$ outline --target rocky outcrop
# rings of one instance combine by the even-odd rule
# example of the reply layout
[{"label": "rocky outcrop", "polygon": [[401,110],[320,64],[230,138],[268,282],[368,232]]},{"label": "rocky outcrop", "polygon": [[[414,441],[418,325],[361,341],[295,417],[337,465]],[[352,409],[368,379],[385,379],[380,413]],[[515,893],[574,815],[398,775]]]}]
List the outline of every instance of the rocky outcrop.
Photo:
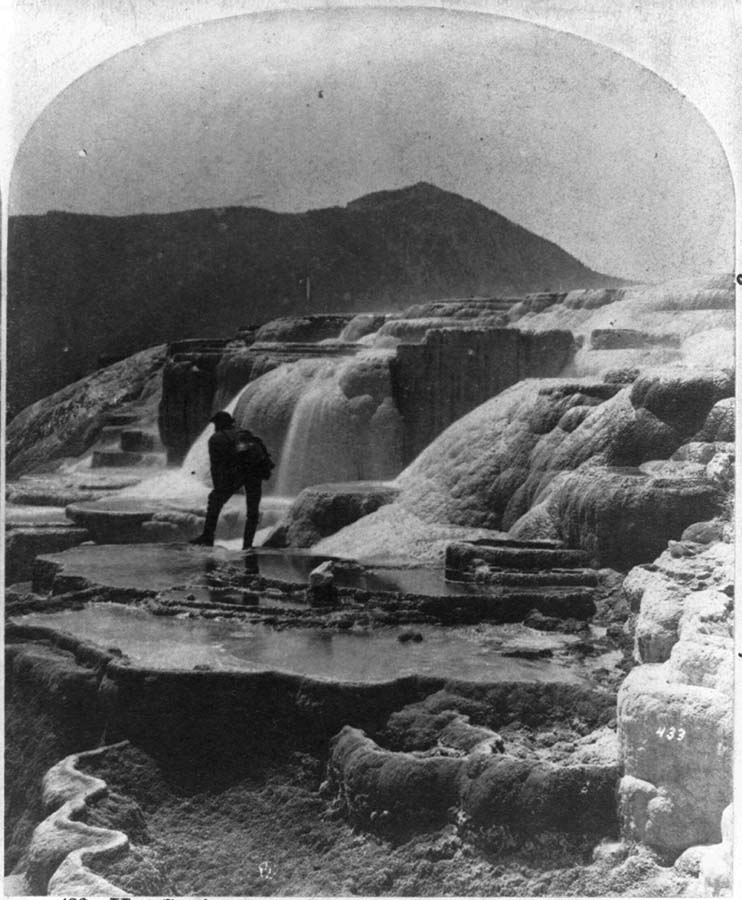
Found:
[{"label": "rocky outcrop", "polygon": [[694,436],[693,440],[701,442],[733,442],[735,438],[735,397],[728,397],[715,404],[709,412],[700,431]]},{"label": "rocky outcrop", "polygon": [[159,346],[139,353],[74,383],[26,408],[8,424],[6,434],[7,476],[14,477],[68,457],[82,456],[100,438],[112,412],[133,403],[137,405],[137,416],[141,422],[155,420],[161,392],[165,347]]},{"label": "rocky outcrop", "polygon": [[5,661],[5,806],[6,872],[18,862],[34,828],[44,815],[41,793],[41,778],[55,762],[71,753],[96,746],[104,730],[105,720],[98,705],[97,696],[100,672],[84,663],[84,654],[77,655],[71,649],[53,648],[40,642],[6,644]]},{"label": "rocky outcrop", "polygon": [[79,772],[78,762],[104,754],[108,747],[69,756],[51,768],[44,778],[43,801],[49,815],[35,828],[26,858],[25,880],[31,893],[57,895],[68,894],[121,895],[119,888],[93,873],[87,866],[87,862],[100,858],[108,858],[125,853],[128,847],[128,838],[123,832],[87,825],[79,820],[90,802],[107,791],[106,784],[101,779]]},{"label": "rocky outcrop", "polygon": [[475,323],[467,322],[458,322],[449,318],[429,315],[423,316],[410,317],[402,316],[388,318],[374,337],[373,346],[392,347],[402,345],[423,343],[428,332],[448,328],[477,327],[481,328],[494,327],[503,327],[503,323],[499,318],[485,321],[479,320]]},{"label": "rocky outcrop", "polygon": [[90,535],[86,529],[74,527],[68,523],[63,525],[20,527],[7,528],[5,538],[4,574],[6,584],[30,580],[34,561],[38,555],[58,552],[77,545],[89,539]]},{"label": "rocky outcrop", "polygon": [[346,727],[332,739],[325,794],[357,825],[387,834],[407,833],[447,822],[456,822],[460,831],[471,831],[482,838],[506,836],[513,846],[547,831],[609,833],[616,831],[615,787],[618,776],[616,734],[603,727],[613,713],[612,695],[559,684],[501,683],[479,687],[456,682],[391,714],[375,741],[357,728]]},{"label": "rocky outcrop", "polygon": [[672,859],[692,845],[719,843],[721,815],[731,800],[734,643],[732,629],[733,546],[726,542],[700,544],[684,540],[663,553],[653,566],[632,570],[624,586],[637,616],[634,653],[641,665],[632,670],[621,688],[618,701],[618,719],[624,775],[620,786],[621,816],[626,836],[647,843]]},{"label": "rocky outcrop", "polygon": [[595,836],[609,834],[615,830],[615,788],[618,776],[618,766],[563,762],[559,765],[513,757],[504,752],[500,736],[481,728],[452,750],[459,755],[447,755],[443,749],[430,755],[384,750],[359,730],[347,726],[332,740],[328,772],[328,792],[336,794],[336,803],[353,822],[380,830],[408,832],[458,818],[472,829],[503,829],[518,844],[548,830],[589,833]]},{"label": "rocky outcrop", "polygon": [[733,896],[734,829],[732,804],[723,811],[721,822],[721,843],[699,849],[699,864],[698,871],[702,896],[717,897]]},{"label": "rocky outcrop", "polygon": [[619,709],[622,732],[622,756],[627,774],[621,781],[621,812],[630,836],[674,856],[692,844],[718,842],[721,811],[730,801],[731,744],[732,718],[729,699],[702,688],[668,684],[663,676],[642,667],[631,672],[622,690]]},{"label": "rocky outcrop", "polygon": [[316,485],[303,489],[287,514],[283,527],[286,545],[294,547],[308,547],[384,505],[393,501],[399,491],[391,484],[374,482],[350,482],[352,483]]},{"label": "rocky outcrop", "polygon": [[163,373],[163,383],[162,398],[159,409],[159,428],[162,439],[167,448],[168,463],[180,464],[192,443],[208,422],[213,411],[212,407],[217,385],[217,367],[223,354],[226,341],[217,339],[205,340],[194,339],[179,341],[168,345],[167,356]]},{"label": "rocky outcrop", "polygon": [[253,377],[256,360],[256,356],[251,350],[251,346],[238,341],[233,341],[228,343],[217,365],[216,374],[216,388],[212,401],[212,407],[215,411],[226,408],[229,403],[244,387]]},{"label": "rocky outcrop", "polygon": [[[95,501],[70,504],[66,509],[66,514],[72,522],[85,530],[90,539],[99,544],[112,544],[189,540],[201,533],[204,520],[202,516],[183,510],[168,510],[158,503],[116,497]],[[231,525],[230,536],[237,536],[238,526],[227,512],[222,523],[222,533],[225,526]]]},{"label": "rocky outcrop", "polygon": [[[724,504],[723,486],[732,471],[725,456],[688,479],[687,472],[653,474],[649,461],[665,460],[701,429],[715,404],[733,394],[731,373],[698,373],[670,370],[640,376],[629,386],[585,379],[527,380],[506,390],[450,426],[398,478],[399,500],[323,542],[323,552],[351,555],[354,541],[359,555],[373,543],[376,553],[382,553],[381,520],[386,524],[386,552],[393,554],[408,543],[401,524],[412,518],[435,526],[451,525],[513,531],[513,536],[531,539],[560,539],[589,551],[598,564],[629,566],[649,559],[645,536],[653,552],[695,520],[711,518]],[[650,524],[643,532],[645,516]]]},{"label": "rocky outcrop", "polygon": [[511,536],[522,539],[550,538],[563,541],[567,546],[582,548],[594,565],[625,571],[635,564],[652,560],[666,544],[669,535],[679,536],[687,525],[701,518],[713,516],[723,505],[723,494],[704,477],[651,477],[638,470],[628,471],[597,466],[587,467],[559,477],[549,486],[547,498],[531,508],[510,530]]},{"label": "rocky outcrop", "polygon": [[[562,549],[557,541],[522,541],[511,538],[506,538],[499,541],[494,540],[469,543],[451,542],[446,549],[445,578],[453,582],[472,582],[479,585],[491,585],[493,590],[504,587],[526,591],[537,591],[554,598],[562,594],[564,601],[561,612],[576,619],[592,617],[595,613],[594,590],[601,583],[600,575],[595,569],[583,567],[587,556],[583,551]],[[555,631],[564,627],[563,619],[544,617],[539,611],[533,611],[525,621],[526,626]],[[554,609],[559,610],[559,606],[554,603]],[[573,626],[580,627],[576,621]]]},{"label": "rocky outcrop", "polygon": [[410,512],[398,501],[383,506],[354,523],[323,539],[313,547],[313,552],[368,562],[376,561],[397,562],[409,565],[411,560],[418,565],[442,565],[447,547],[451,541],[472,541],[506,537],[505,533],[495,530],[427,521]]},{"label": "rocky outcrop", "polygon": [[258,329],[255,338],[255,342],[263,342],[316,343],[324,340],[338,338],[340,334],[353,317],[352,313],[344,314],[315,314],[308,316],[289,316],[273,319]]},{"label": "rocky outcrop", "polygon": [[450,324],[459,324],[454,320],[467,319],[490,319],[497,320],[502,325],[507,324],[507,314],[518,300],[498,297],[485,298],[481,297],[472,297],[435,300],[414,304],[398,317],[405,319],[438,318],[449,318],[453,320]]},{"label": "rocky outcrop", "polygon": [[663,553],[652,565],[633,568],[624,582],[624,591],[637,618],[635,629],[636,656],[643,663],[661,663],[668,660],[672,649],[679,637],[679,625],[690,596],[696,596],[702,599],[709,593],[711,598],[721,602],[729,615],[732,605],[729,595],[733,588],[733,576],[731,544],[719,541],[705,547],[684,542]]},{"label": "rocky outcrop", "polygon": [[587,583],[595,585],[595,573],[591,579],[582,567],[586,561],[586,555],[579,550],[565,549],[557,542],[545,541],[524,541],[505,539],[501,542],[453,543],[448,546],[446,556],[446,576],[458,580],[488,581],[503,569],[513,569],[523,573],[551,569],[578,571],[582,580],[572,583],[583,583],[582,578],[588,577]]}]

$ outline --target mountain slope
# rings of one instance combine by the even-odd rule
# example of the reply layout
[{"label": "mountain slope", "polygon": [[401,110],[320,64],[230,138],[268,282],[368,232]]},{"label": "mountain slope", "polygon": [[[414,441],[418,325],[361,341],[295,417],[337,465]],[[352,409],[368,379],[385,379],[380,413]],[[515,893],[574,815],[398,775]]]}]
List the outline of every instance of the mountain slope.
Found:
[{"label": "mountain slope", "polygon": [[349,310],[394,310],[420,299],[489,294],[512,295],[532,291],[617,285],[620,281],[591,271],[557,246],[538,237],[479,204],[422,182],[409,188],[372,194],[339,208],[320,209],[299,214],[281,214],[262,209],[237,207],[112,218],[58,212],[9,219],[8,406],[10,414],[95,369],[101,355],[124,356],[156,343],[190,337],[230,337],[240,325],[265,321],[283,314]]}]

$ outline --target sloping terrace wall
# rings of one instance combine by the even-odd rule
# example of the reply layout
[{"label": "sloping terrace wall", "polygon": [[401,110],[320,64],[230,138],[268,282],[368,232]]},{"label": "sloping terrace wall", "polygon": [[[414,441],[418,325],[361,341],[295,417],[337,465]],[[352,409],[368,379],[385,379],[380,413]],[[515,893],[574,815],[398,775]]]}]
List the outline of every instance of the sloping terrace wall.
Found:
[{"label": "sloping terrace wall", "polygon": [[498,329],[431,329],[420,344],[401,344],[391,365],[393,396],[405,423],[403,455],[405,463],[409,463],[435,438],[453,422],[514,383],[526,378],[557,376],[572,357],[575,349],[572,332],[559,330],[536,333],[504,328]]},{"label": "sloping terrace wall", "polygon": [[212,405],[217,383],[216,371],[227,341],[218,339],[195,339],[176,342],[168,345],[167,357],[163,371],[162,397],[159,409],[159,427],[161,439],[167,450],[168,463],[179,464],[183,460],[195,438],[199,435],[210,418]]}]

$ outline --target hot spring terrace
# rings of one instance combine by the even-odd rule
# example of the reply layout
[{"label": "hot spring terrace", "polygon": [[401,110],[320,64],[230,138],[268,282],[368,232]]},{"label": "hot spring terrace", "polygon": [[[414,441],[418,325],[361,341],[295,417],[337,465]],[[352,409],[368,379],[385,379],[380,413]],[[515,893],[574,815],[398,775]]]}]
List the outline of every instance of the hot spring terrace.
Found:
[{"label": "hot spring terrace", "polygon": [[[587,340],[553,325],[605,305],[611,322],[625,300],[628,321],[646,300],[620,291],[538,296],[520,302],[461,301],[426,304],[406,317],[277,323],[234,342],[195,342],[169,348],[159,412],[149,399],[101,415],[97,443],[52,471],[23,475],[9,486],[7,641],[9,868],[18,863],[31,891],[94,893],[138,892],[142,833],[135,828],[116,859],[90,850],[88,874],[65,875],[67,844],[46,835],[75,833],[86,816],[106,818],[93,800],[80,801],[77,825],[41,803],[41,774],[55,765],[54,785],[104,771],[113,792],[156,817],[130,771],[199,799],[173,816],[194,838],[185,853],[207,868],[202,809],[227,790],[250,794],[255,764],[286,765],[300,754],[313,761],[312,824],[331,815],[392,843],[433,830],[462,866],[467,853],[558,844],[584,856],[600,839],[646,841],[668,862],[693,844],[716,842],[730,796],[725,656],[730,614],[728,495],[733,456],[733,383],[728,372],[666,370],[641,376],[636,363],[678,361],[696,337],[595,327]],[[185,543],[200,531],[207,490],[204,425],[213,408],[231,403],[237,417],[271,440],[286,463],[278,496],[264,497],[259,550],[246,554],[231,548],[241,533],[245,501],[237,496],[224,511],[213,550]],[[726,294],[678,311],[672,291],[663,321],[691,333],[694,322],[729,317]],[[685,743],[660,744],[654,710],[662,705],[697,719]],[[504,326],[518,305],[518,315],[554,317],[548,331],[528,333]],[[598,356],[618,369],[598,376],[518,381],[596,365]],[[629,844],[608,844],[595,855],[620,870]],[[228,863],[228,893],[240,893],[249,875]],[[700,785],[692,816],[684,805],[689,785]],[[170,883],[148,882],[146,893],[174,893]],[[436,871],[443,852],[436,844],[424,852]],[[244,822],[238,840],[251,841],[254,829]],[[213,893],[209,883],[195,880],[191,891]],[[705,690],[702,709],[687,703]],[[418,452],[440,434],[435,451]],[[415,457],[407,475],[390,482]]]},{"label": "hot spring terrace", "polygon": [[[588,685],[595,668],[619,677],[620,651],[606,639],[605,630],[586,624],[595,611],[593,596],[599,580],[595,571],[582,567],[582,553],[505,540],[498,546],[476,548],[479,555],[498,554],[500,564],[523,566],[559,564],[548,571],[501,568],[489,584],[446,580],[440,569],[371,568],[302,551],[257,551],[250,553],[167,544],[88,545],[36,559],[31,595],[9,602],[9,637],[39,628],[46,635],[60,630],[103,648],[114,647],[136,665],[158,669],[277,670],[342,682],[378,682],[411,675],[456,678],[475,682],[509,680],[570,682]],[[544,620],[566,625],[566,633],[539,631],[525,624],[530,616],[537,625]]]},{"label": "hot spring terrace", "polygon": [[[477,556],[499,561],[497,576],[488,585],[474,580],[467,545],[452,546],[447,569],[460,580],[447,580],[440,568],[370,567],[305,551],[236,551],[179,544],[89,544],[36,558],[31,585],[10,591],[6,634],[9,696],[51,727],[55,749],[124,742],[143,751],[184,787],[213,790],[214,774],[230,783],[245,777],[256,755],[276,757],[300,749],[324,757],[335,738],[333,778],[349,805],[346,815],[374,831],[377,805],[384,831],[444,823],[457,798],[411,819],[407,804],[396,809],[381,787],[372,787],[373,805],[359,807],[343,757],[357,742],[388,756],[391,766],[406,765],[405,724],[396,740],[385,734],[394,718],[409,709],[424,722],[431,761],[419,763],[442,791],[452,765],[468,785],[473,776],[461,768],[472,753],[498,756],[503,742],[495,728],[511,723],[510,746],[523,756],[527,770],[556,777],[548,741],[527,737],[558,727],[584,749],[568,763],[590,785],[586,797],[574,822],[580,834],[598,824],[607,835],[615,829],[615,813],[606,799],[617,776],[610,730],[623,654],[604,626],[591,624],[600,577],[584,565],[584,555],[546,543],[503,540],[475,547]],[[444,717],[424,707],[437,694],[456,697]],[[480,707],[486,718],[463,716],[453,710],[462,703]],[[47,876],[32,867],[28,879],[45,890]],[[599,765],[586,764],[597,743]],[[434,750],[439,732],[449,751]],[[413,789],[404,804],[421,800]],[[534,819],[526,829],[543,827]]]},{"label": "hot spring terrace", "polygon": [[[178,544],[86,545],[38,557],[29,589],[10,591],[7,630],[8,695],[51,730],[53,752],[105,743],[102,755],[142,751],[183,790],[218,791],[247,777],[258,758],[278,759],[299,750],[330,759],[328,795],[344,797],[345,815],[364,829],[391,835],[444,826],[451,808],[463,803],[476,821],[489,783],[484,769],[501,766],[506,745],[523,760],[518,769],[553,794],[552,814],[528,814],[520,826],[529,834],[556,827],[556,813],[565,796],[559,772],[570,771],[575,841],[596,828],[607,836],[617,829],[612,796],[618,774],[611,725],[623,654],[606,627],[592,623],[601,579],[580,554],[550,543],[506,540],[476,547],[477,557],[497,558],[500,577],[487,584],[474,581],[466,546],[452,547],[447,566],[460,580],[445,580],[443,569],[369,567],[304,551],[235,551]],[[357,751],[380,755],[381,763],[412,782],[394,799],[382,783],[362,787],[351,759]],[[42,893],[67,877],[34,861],[35,835],[27,882]],[[570,747],[555,766],[551,735],[556,728]],[[505,745],[497,729],[509,726]],[[435,709],[440,697],[446,712]]]}]

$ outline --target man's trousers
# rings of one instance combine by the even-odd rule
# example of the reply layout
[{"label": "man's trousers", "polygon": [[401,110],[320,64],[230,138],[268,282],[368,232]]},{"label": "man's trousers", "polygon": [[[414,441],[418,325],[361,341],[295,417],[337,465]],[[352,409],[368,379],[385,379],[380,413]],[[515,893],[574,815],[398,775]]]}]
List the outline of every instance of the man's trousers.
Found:
[{"label": "man's trousers", "polygon": [[[259,510],[262,494],[262,480],[250,478],[244,484],[246,503],[246,516],[243,537],[243,549],[249,549],[252,544],[259,520]],[[203,543],[213,544],[218,518],[223,507],[233,494],[239,490],[239,486],[227,488],[214,488],[209,494],[207,504],[206,519],[203,532],[201,536]]]}]

